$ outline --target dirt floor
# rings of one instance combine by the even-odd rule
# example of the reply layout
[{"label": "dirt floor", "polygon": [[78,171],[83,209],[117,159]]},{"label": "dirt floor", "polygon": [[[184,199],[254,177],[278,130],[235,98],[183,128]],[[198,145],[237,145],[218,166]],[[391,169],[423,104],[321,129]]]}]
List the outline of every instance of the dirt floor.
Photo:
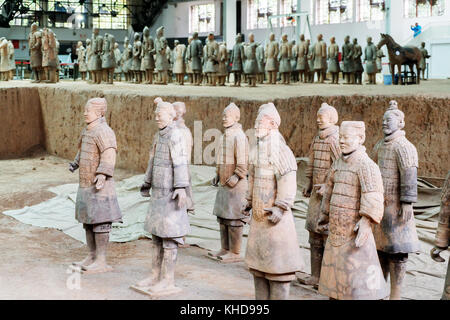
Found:
[{"label": "dirt floor", "polygon": [[247,87],[245,84],[240,87],[231,87],[229,83],[224,87],[217,86],[213,88],[208,86],[194,86],[187,84],[182,86],[171,83],[165,86],[161,85],[135,84],[116,81],[113,85],[106,84],[92,85],[80,80],[77,81],[69,80],[62,81],[57,84],[36,84],[32,83],[28,80],[15,80],[6,82],[4,81],[0,82],[0,88],[25,87],[53,87],[66,88],[89,89],[100,90],[107,94],[116,92],[125,89],[130,93],[142,94],[144,88],[146,95],[179,96],[237,97],[241,99],[245,98],[255,100],[270,100],[284,98],[319,95],[323,96],[346,95],[409,95],[413,94],[418,95],[424,95],[432,97],[450,97],[450,79],[445,80],[433,80],[421,81],[420,85],[386,85],[382,84],[372,85],[344,85],[342,81],[339,85],[314,83],[316,84],[293,83],[289,85],[267,85],[269,84],[258,85],[254,88]]},{"label": "dirt floor", "polygon": [[[84,257],[86,250],[83,244],[57,230],[26,225],[0,213],[0,295],[0,299],[149,299],[149,297],[133,291],[128,287],[146,276],[150,269],[150,240],[145,239],[124,243],[111,243],[109,253],[109,262],[114,268],[114,272],[97,275],[80,275],[72,272],[68,268],[72,261],[78,261]],[[179,258],[176,271],[176,284],[183,289],[183,293],[160,299],[254,299],[254,293],[252,277],[243,262],[234,264],[224,265],[204,257],[208,250],[192,246],[179,250]],[[28,159],[0,160],[0,212],[37,204],[50,198],[54,195],[45,189],[49,187],[67,183],[77,183],[78,174],[71,174],[67,169],[69,161],[40,152],[36,152]],[[291,286],[291,299],[327,299],[313,291],[297,286]],[[132,176],[137,173],[118,169],[116,173],[116,181]]]}]

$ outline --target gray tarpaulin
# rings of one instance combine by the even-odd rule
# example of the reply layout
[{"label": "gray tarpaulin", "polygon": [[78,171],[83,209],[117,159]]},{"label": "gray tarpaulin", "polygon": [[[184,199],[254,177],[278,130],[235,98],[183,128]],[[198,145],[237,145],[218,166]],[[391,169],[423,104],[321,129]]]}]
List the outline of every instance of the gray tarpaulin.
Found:
[{"label": "gray tarpaulin", "polygon": [[[419,200],[415,207],[415,217],[418,234],[421,241],[422,249],[420,255],[411,255],[408,264],[406,282],[403,297],[411,299],[439,299],[443,288],[446,269],[446,263],[435,263],[429,256],[429,252],[433,245],[440,200],[440,189],[424,181],[419,181]],[[54,198],[33,206],[17,210],[8,211],[4,213],[24,223],[40,227],[55,228],[80,241],[85,242],[85,234],[81,224],[76,221],[74,217],[75,200],[78,184],[67,184],[47,189],[56,194]],[[217,189],[211,186],[210,182],[215,173],[215,168],[211,167],[192,165],[191,170],[195,207],[195,215],[190,215],[191,232],[186,239],[187,243],[196,245],[211,250],[218,250],[220,246],[219,227],[215,217],[212,213]],[[148,198],[140,197],[139,188],[143,180],[143,175],[138,175],[115,183],[119,204],[123,214],[123,223],[113,224],[113,230],[111,236],[111,241],[118,242],[132,241],[144,237],[151,237],[142,229],[149,205]],[[305,272],[309,272],[309,254],[308,233],[304,228],[308,199],[302,196],[301,191],[305,181],[304,174],[305,161],[303,157],[299,161],[298,182],[299,186],[293,212],[295,219],[300,248],[305,259]],[[248,230],[248,225],[244,229],[244,249]],[[442,255],[448,260],[448,251]]]}]

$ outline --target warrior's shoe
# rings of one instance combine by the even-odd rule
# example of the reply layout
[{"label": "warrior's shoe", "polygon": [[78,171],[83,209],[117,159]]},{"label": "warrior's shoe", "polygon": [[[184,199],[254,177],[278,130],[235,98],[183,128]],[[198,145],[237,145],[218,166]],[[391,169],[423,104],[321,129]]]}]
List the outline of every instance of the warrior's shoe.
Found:
[{"label": "warrior's shoe", "polygon": [[87,266],[81,266],[81,272],[84,274],[91,274],[104,273],[113,271],[113,268],[110,266],[108,264],[96,261],[96,262],[93,263]]},{"label": "warrior's shoe", "polygon": [[73,266],[82,267],[88,266],[94,262],[95,260],[95,256],[92,256],[90,253],[86,258],[80,261],[74,262],[72,264]]},{"label": "warrior's shoe", "polygon": [[239,253],[238,254],[231,252],[225,253],[227,254],[217,256],[217,259],[223,263],[228,263],[239,262],[243,260]]}]

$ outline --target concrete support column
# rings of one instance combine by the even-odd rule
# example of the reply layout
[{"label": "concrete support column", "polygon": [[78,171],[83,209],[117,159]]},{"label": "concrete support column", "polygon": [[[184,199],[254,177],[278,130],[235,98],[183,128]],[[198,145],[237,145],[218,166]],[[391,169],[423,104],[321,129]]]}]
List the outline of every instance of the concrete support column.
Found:
[{"label": "concrete support column", "polygon": [[236,0],[223,0],[224,8],[223,10],[224,14],[223,22],[224,21],[223,29],[224,33],[224,40],[226,41],[227,49],[230,50],[232,49],[235,43],[236,29]]}]

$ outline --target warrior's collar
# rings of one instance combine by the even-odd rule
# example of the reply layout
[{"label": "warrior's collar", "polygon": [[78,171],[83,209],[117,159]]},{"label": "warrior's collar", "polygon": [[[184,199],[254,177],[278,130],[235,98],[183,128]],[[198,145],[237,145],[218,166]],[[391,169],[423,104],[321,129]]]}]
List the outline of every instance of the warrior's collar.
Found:
[{"label": "warrior's collar", "polygon": [[405,136],[405,131],[401,130],[397,130],[397,131],[389,135],[384,137],[384,142],[388,143],[397,139],[397,138]]},{"label": "warrior's collar", "polygon": [[101,117],[93,121],[87,125],[87,130],[91,130],[100,124],[105,123],[106,123],[106,121],[105,117]]},{"label": "warrior's collar", "polygon": [[344,154],[342,154],[342,159],[346,162],[350,162],[354,159],[358,158],[362,153],[365,153],[366,149],[366,148],[362,145],[357,148],[357,149],[350,153],[346,155]]},{"label": "warrior's collar", "polygon": [[330,127],[322,130],[321,131],[320,129],[318,134],[320,139],[322,139],[322,140],[335,133],[338,132],[339,128],[338,126],[334,125]]},{"label": "warrior's collar", "polygon": [[242,129],[242,125],[240,123],[236,122],[236,123],[229,127],[225,128],[225,133],[229,133],[231,131],[235,130]]},{"label": "warrior's collar", "polygon": [[159,131],[159,135],[162,136],[164,136],[170,132],[175,127],[175,123],[173,121],[172,123],[168,125],[164,128]]},{"label": "warrior's collar", "polygon": [[185,122],[186,121],[182,118],[181,118],[177,120],[176,121],[176,125],[181,128],[182,128],[186,127]]}]

